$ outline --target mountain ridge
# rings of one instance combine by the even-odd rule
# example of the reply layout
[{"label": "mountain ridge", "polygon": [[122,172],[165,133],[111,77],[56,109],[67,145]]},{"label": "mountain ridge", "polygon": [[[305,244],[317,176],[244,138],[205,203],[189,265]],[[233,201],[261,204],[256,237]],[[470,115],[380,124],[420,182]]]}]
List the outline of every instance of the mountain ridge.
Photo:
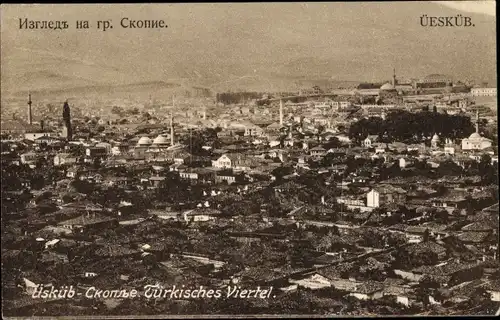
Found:
[{"label": "mountain ridge", "polygon": [[[496,50],[495,17],[478,14],[469,14],[477,26],[473,28],[425,28],[420,26],[419,18],[422,14],[435,15],[455,15],[463,12],[434,3],[409,3],[331,3],[203,4],[144,5],[132,10],[123,6],[113,6],[114,10],[108,14],[117,25],[122,15],[137,18],[164,18],[171,28],[163,30],[121,30],[117,28],[106,32],[69,30],[57,33],[23,32],[17,30],[16,11],[2,10],[2,91],[13,93],[41,89],[51,78],[37,72],[47,70],[60,76],[61,82],[53,84],[62,90],[85,85],[118,86],[148,81],[174,82],[185,87],[205,87],[215,91],[234,89],[268,91],[294,89],[296,78],[372,81],[389,80],[395,67],[399,78],[422,77],[432,73],[451,74],[461,79],[470,78],[496,83]],[[103,17],[102,9],[93,5],[81,10],[68,6],[56,11],[68,19],[72,16],[79,19]],[[35,7],[27,7],[25,15],[36,19],[44,16],[45,11]],[[22,78],[32,71],[34,79]]]}]

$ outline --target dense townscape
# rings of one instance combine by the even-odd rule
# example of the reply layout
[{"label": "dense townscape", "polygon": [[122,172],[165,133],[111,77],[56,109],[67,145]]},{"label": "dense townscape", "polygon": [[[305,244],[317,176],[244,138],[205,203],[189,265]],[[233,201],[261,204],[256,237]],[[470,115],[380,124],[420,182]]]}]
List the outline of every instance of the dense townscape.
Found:
[{"label": "dense townscape", "polygon": [[[8,115],[3,104],[1,151],[2,277],[4,316],[37,316],[193,314],[304,314],[367,315],[494,314],[500,306],[500,270],[498,244],[498,153],[496,88],[451,80],[439,74],[409,81],[399,80],[395,75],[387,83],[362,83],[350,88],[314,88],[285,93],[229,92],[212,94],[206,90],[176,95],[169,101],[112,100],[90,108],[85,100],[49,101],[34,94],[12,104],[16,116]],[[68,286],[83,294],[72,297],[48,294],[39,298],[42,286],[47,290]],[[134,300],[111,290],[138,291]],[[185,294],[150,294],[181,287]]]}]

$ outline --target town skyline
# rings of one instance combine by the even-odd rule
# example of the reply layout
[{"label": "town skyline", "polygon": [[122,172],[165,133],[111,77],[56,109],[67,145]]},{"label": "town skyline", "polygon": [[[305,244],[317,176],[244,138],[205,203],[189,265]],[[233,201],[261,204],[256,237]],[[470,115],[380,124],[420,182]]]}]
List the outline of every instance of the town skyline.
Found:
[{"label": "town skyline", "polygon": [[0,201],[2,221],[2,316],[10,317],[132,318],[186,316],[253,317],[370,316],[491,315],[500,313],[500,283],[497,66],[495,21],[490,2],[405,2],[112,5],[9,5],[1,7],[1,42]]}]

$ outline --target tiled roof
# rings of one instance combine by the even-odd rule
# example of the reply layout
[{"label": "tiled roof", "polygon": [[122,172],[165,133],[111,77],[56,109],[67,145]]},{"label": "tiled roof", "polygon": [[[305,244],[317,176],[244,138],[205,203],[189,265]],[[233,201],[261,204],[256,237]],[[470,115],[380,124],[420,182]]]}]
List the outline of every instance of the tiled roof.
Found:
[{"label": "tiled roof", "polygon": [[405,230],[406,232],[419,233],[424,233],[427,228],[430,232],[437,232],[446,230],[447,226],[446,225],[434,224],[427,224],[423,223],[425,224],[414,226],[408,226]]},{"label": "tiled roof", "polygon": [[185,213],[190,216],[193,215],[220,215],[221,213],[221,211],[215,209],[207,208],[198,208],[189,211]]},{"label": "tiled roof", "polygon": [[414,273],[415,272],[437,276],[448,276],[458,271],[465,270],[478,266],[478,264],[474,263],[449,262],[443,265],[433,266],[423,266],[413,269]]},{"label": "tiled roof", "polygon": [[499,210],[499,203],[497,203],[489,207],[483,209],[482,211],[484,211],[496,213],[498,214]]},{"label": "tiled roof", "polygon": [[367,281],[358,285],[353,291],[357,293],[369,294],[372,293],[382,290],[385,286],[381,283],[373,281]]},{"label": "tiled roof", "polygon": [[409,246],[408,250],[414,253],[419,253],[429,251],[439,254],[445,252],[446,252],[446,248],[434,242],[428,241],[424,242],[422,242],[413,244]]},{"label": "tiled roof", "polygon": [[391,230],[404,231],[407,229],[407,226],[404,224],[396,224],[391,226],[387,229]]},{"label": "tiled roof", "polygon": [[324,149],[324,148],[320,146],[316,146],[316,147],[310,149],[310,151],[326,151],[326,149]]},{"label": "tiled roof", "polygon": [[484,288],[487,290],[496,291],[500,291],[500,280],[498,279],[492,279],[484,285]]},{"label": "tiled roof", "polygon": [[499,223],[499,217],[498,213],[490,213],[485,211],[481,211],[474,215],[471,215],[467,216],[467,220],[473,222],[480,222],[485,221],[492,224],[493,225],[498,225]]},{"label": "tiled roof", "polygon": [[58,223],[58,225],[91,225],[103,222],[112,221],[116,219],[99,215],[87,215],[85,214],[81,216],[76,218],[64,221]]},{"label": "tiled roof", "polygon": [[411,176],[409,177],[404,177],[406,178],[398,177],[397,177],[382,181],[381,183],[386,184],[407,185],[412,184],[425,185],[429,185],[436,182],[435,181],[435,180],[425,177],[421,176]]},{"label": "tiled roof", "polygon": [[446,176],[437,180],[439,181],[437,182],[450,183],[462,183],[466,181],[464,180],[469,180],[473,182],[473,183],[477,183],[481,181],[481,177],[479,176],[472,176],[465,178],[457,176]]},{"label": "tiled roof", "polygon": [[498,224],[495,224],[495,222],[491,220],[486,220],[482,221],[474,222],[465,226],[460,230],[465,231],[489,231],[494,229],[498,229]]},{"label": "tiled roof", "polygon": [[34,299],[30,296],[23,296],[19,298],[14,300],[5,300],[5,308],[8,309],[17,309],[24,308],[30,306],[30,307],[41,304],[45,304],[51,302],[59,300],[61,300],[60,298],[40,299]]},{"label": "tiled roof", "polygon": [[268,281],[282,277],[286,274],[285,273],[267,268],[259,267],[251,267],[246,270],[241,271],[238,275],[244,280],[257,281]]},{"label": "tiled roof", "polygon": [[475,294],[475,289],[479,286],[483,285],[482,281],[480,280],[477,280],[473,281],[462,283],[446,290],[440,290],[446,292],[455,297],[459,297],[470,298]]},{"label": "tiled roof", "polygon": [[458,202],[465,201],[466,199],[463,195],[454,193],[456,194],[450,194],[443,196],[439,197],[435,197],[431,199],[431,201],[448,202]]},{"label": "tiled roof", "polygon": [[104,245],[96,249],[94,254],[97,256],[104,257],[116,257],[135,254],[139,252],[139,251],[128,248],[123,246],[117,245]]},{"label": "tiled roof", "polygon": [[408,293],[412,291],[410,287],[404,286],[400,284],[386,284],[384,281],[384,295],[407,295]]},{"label": "tiled roof", "polygon": [[325,268],[322,268],[317,271],[318,274],[332,280],[336,279],[341,278],[341,273],[338,267],[338,266],[333,265],[335,266],[329,266]]},{"label": "tiled roof", "polygon": [[22,251],[18,250],[2,250],[2,259],[6,259],[3,261],[6,261],[18,258],[21,256],[22,256]]},{"label": "tiled roof", "polygon": [[390,185],[380,185],[375,187],[374,186],[374,190],[378,192],[383,194],[390,193],[396,193],[405,194],[406,192],[404,189]]},{"label": "tiled roof", "polygon": [[276,189],[288,189],[286,190],[293,189],[300,189],[304,187],[304,186],[293,181],[289,181],[287,182],[282,184],[274,187]]},{"label": "tiled roof", "polygon": [[464,242],[471,242],[478,243],[483,242],[487,239],[490,234],[489,232],[465,232],[460,234],[456,237],[461,241]]}]

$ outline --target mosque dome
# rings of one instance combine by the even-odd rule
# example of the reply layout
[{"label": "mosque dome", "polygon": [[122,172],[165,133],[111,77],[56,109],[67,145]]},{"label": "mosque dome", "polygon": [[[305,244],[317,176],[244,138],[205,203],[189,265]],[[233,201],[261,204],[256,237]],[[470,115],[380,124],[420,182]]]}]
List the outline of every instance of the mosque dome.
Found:
[{"label": "mosque dome", "polygon": [[147,138],[149,137],[144,136],[140,138],[138,142],[138,145],[150,145],[152,143],[151,139]]},{"label": "mosque dome", "polygon": [[436,134],[434,134],[432,138],[432,141],[439,141],[439,136]]},{"label": "mosque dome", "polygon": [[168,144],[169,142],[167,138],[161,135],[157,136],[153,141],[153,144],[158,145],[164,144]]},{"label": "mosque dome", "polygon": [[393,90],[395,89],[393,85],[389,83],[386,83],[380,87],[380,90]]},{"label": "mosque dome", "polygon": [[474,139],[472,140],[477,139],[475,140],[480,139],[482,138],[480,134],[476,132],[472,133],[469,137],[469,139]]}]

